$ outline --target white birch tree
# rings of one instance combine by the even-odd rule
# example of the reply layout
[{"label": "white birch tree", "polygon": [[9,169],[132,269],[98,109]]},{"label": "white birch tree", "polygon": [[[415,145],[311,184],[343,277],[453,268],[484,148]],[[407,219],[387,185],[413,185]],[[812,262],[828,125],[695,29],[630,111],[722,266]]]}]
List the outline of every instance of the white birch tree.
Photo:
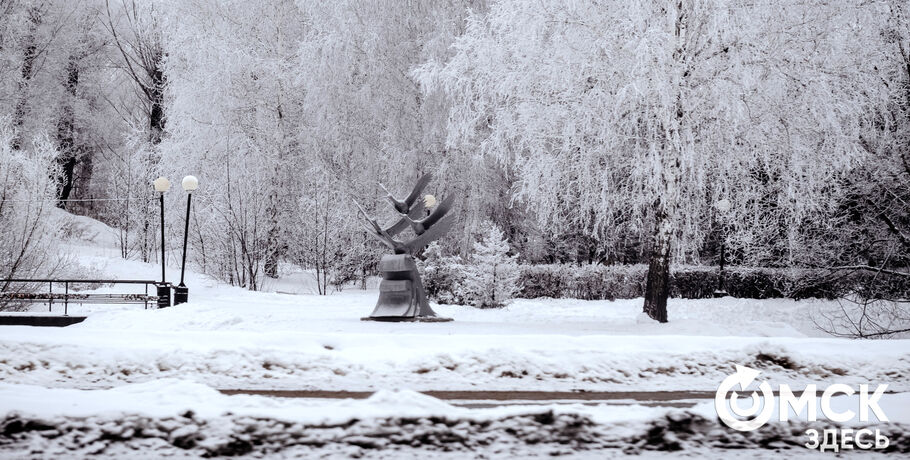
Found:
[{"label": "white birch tree", "polygon": [[833,5],[823,1],[787,0],[759,3],[717,0],[621,2],[584,1],[567,4],[517,0],[503,0],[493,3],[488,14],[471,16],[467,32],[455,43],[456,55],[446,63],[429,62],[416,73],[429,89],[443,88],[453,99],[449,144],[474,146],[520,169],[519,197],[533,204],[546,224],[566,219],[583,225],[582,216],[594,214],[591,231],[623,220],[651,230],[652,244],[644,311],[655,320],[665,322],[670,257],[692,255],[702,240],[712,203],[725,197],[735,204],[733,212],[723,217],[734,230],[762,226],[761,219],[776,219],[793,231],[801,221],[823,214],[833,205],[832,183],[859,156],[858,130],[865,113],[864,104],[877,97],[879,84],[869,70],[877,56],[866,48],[870,38],[862,25],[882,12],[862,2]]}]

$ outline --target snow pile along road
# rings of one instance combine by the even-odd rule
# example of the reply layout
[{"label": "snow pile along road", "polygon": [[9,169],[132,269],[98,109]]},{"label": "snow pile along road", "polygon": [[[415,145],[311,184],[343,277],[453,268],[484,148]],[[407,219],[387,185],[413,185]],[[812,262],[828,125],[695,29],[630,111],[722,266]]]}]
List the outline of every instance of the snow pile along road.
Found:
[{"label": "snow pile along road", "polygon": [[407,387],[419,390],[632,390],[690,390],[713,391],[736,363],[762,370],[764,378],[801,387],[808,383],[837,379],[840,383],[888,383],[895,392],[910,389],[910,354],[892,342],[814,339],[654,336],[598,336],[454,334],[437,336],[430,328],[396,325],[403,333],[325,333],[276,331],[268,334],[248,331],[176,332],[102,330],[68,327],[38,337],[30,327],[8,327],[0,341],[0,376],[5,382],[43,385],[53,387],[100,388],[164,378],[190,379],[226,389],[344,389],[352,391]]},{"label": "snow pile along road", "polygon": [[[274,454],[301,455],[330,452],[355,455],[368,451],[441,451],[547,455],[609,450],[626,453],[688,451],[722,455],[728,449],[794,450],[805,454],[805,430],[810,427],[821,429],[832,425],[825,422],[774,424],[743,434],[720,425],[709,402],[688,410],[632,406],[515,406],[487,409],[458,408],[421,394],[408,391],[380,392],[365,400],[285,400],[255,396],[225,396],[203,385],[173,379],[107,390],[89,391],[44,388],[16,385],[0,385],[0,454],[24,454],[36,458],[69,458],[85,456],[164,455],[212,456],[250,454]],[[910,452],[906,421],[875,425],[892,440],[887,452]]]},{"label": "snow pile along road", "polygon": [[[894,391],[910,390],[910,340],[865,341],[806,337],[781,323],[761,322],[740,328],[745,335],[708,335],[726,331],[718,323],[736,324],[736,309],[748,309],[748,305],[731,300],[738,308],[726,309],[718,305],[679,301],[679,319],[669,324],[635,322],[639,304],[555,299],[520,302],[504,310],[480,310],[467,307],[436,306],[440,313],[457,319],[450,323],[384,323],[359,321],[372,309],[376,293],[359,291],[330,296],[287,295],[255,293],[229,288],[200,290],[189,304],[158,310],[123,310],[92,313],[84,323],[54,330],[6,326],[0,339],[0,376],[5,382],[81,388],[101,388],[162,378],[192,379],[222,388],[264,389],[367,390],[405,387],[424,390],[688,390],[713,391],[736,363],[762,370],[766,378],[798,387],[835,378],[841,383],[888,383]],[[713,323],[694,319],[717,306],[718,314]],[[758,336],[770,330],[789,331],[796,337]],[[795,305],[789,301],[779,304],[778,316]],[[773,310],[774,301],[764,301],[759,309]]]}]

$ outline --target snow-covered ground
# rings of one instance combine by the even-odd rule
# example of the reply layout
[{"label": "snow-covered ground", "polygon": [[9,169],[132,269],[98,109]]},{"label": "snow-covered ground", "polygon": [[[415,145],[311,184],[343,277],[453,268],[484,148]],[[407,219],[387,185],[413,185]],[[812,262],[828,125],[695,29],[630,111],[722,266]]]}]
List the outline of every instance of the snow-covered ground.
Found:
[{"label": "snow-covered ground", "polygon": [[[0,384],[0,456],[54,458],[97,456],[104,458],[231,456],[248,454],[284,458],[316,457],[439,458],[520,458],[564,455],[570,458],[604,458],[605,453],[659,455],[672,452],[720,458],[749,449],[745,457],[769,458],[787,449],[803,456],[813,453],[803,448],[805,429],[831,426],[825,422],[807,422],[804,417],[786,424],[773,423],[753,432],[734,432],[718,424],[709,401],[684,410],[634,405],[565,405],[513,406],[484,409],[459,408],[413,391],[379,391],[366,400],[286,400],[256,396],[226,396],[203,384],[177,380],[160,380],[108,390],[76,390]],[[906,430],[910,427],[910,412],[891,411],[891,423],[873,425],[892,440],[889,453],[909,453]],[[906,407],[910,396],[889,396],[882,403]],[[834,405],[839,410],[850,405],[849,398],[837,398]],[[855,429],[872,424],[847,424]]]},{"label": "snow-covered ground", "polygon": [[[92,312],[85,322],[62,329],[4,328],[0,343],[0,376],[4,381],[60,387],[96,388],[166,378],[192,379],[222,388],[255,388],[376,390],[387,388],[408,388],[418,390],[713,390],[736,363],[757,368],[780,383],[803,384],[835,378],[845,383],[883,382],[898,390],[910,390],[910,341],[855,341],[842,339],[798,337],[794,328],[766,323],[736,332],[719,313],[714,320],[686,320],[671,307],[671,324],[637,323],[634,302],[519,301],[507,310],[493,311],[454,306],[437,306],[438,313],[455,318],[452,323],[388,323],[360,321],[371,311],[375,292],[352,292],[327,297],[253,293],[225,287],[223,293],[191,291],[191,303],[163,310],[125,310]],[[790,333],[790,337],[758,335],[774,329]]]},{"label": "snow-covered ground", "polygon": [[[655,453],[681,448],[695,453],[720,448],[802,448],[804,426],[798,423],[768,427],[747,435],[720,428],[709,402],[698,403],[689,409],[639,406],[633,402],[619,405],[522,405],[485,409],[458,408],[413,391],[434,390],[638,391],[685,390],[713,392],[738,363],[762,370],[762,378],[776,384],[887,383],[890,391],[910,392],[910,340],[861,341],[824,337],[812,324],[813,311],[837,307],[834,302],[742,299],[670,300],[668,325],[641,319],[641,300],[589,301],[558,299],[518,300],[503,310],[480,310],[464,306],[434,305],[435,311],[456,321],[445,323],[392,323],[360,321],[371,312],[378,292],[350,289],[328,296],[308,295],[303,273],[296,271],[266,288],[276,292],[252,292],[224,285],[192,271],[187,274],[190,303],[162,310],[143,310],[141,306],[70,306],[70,313],[88,313],[86,322],[64,328],[2,327],[0,337],[0,434],[0,457],[29,456],[26,446],[38,457],[78,456],[96,451],[115,457],[149,451],[192,456],[273,452],[283,455],[382,455],[413,446],[439,457],[481,449],[491,456],[570,454],[586,459],[586,452]],[[84,229],[68,244],[77,261],[106,277],[155,279],[161,269],[155,265],[119,259],[119,252],[103,226],[83,219]],[[368,400],[286,400],[256,396],[225,396],[216,389],[377,390]],[[886,397],[897,442],[910,420],[910,398],[898,393]],[[97,292],[119,292],[123,287],[101,287]],[[169,267],[169,279],[178,278],[177,268]]]}]

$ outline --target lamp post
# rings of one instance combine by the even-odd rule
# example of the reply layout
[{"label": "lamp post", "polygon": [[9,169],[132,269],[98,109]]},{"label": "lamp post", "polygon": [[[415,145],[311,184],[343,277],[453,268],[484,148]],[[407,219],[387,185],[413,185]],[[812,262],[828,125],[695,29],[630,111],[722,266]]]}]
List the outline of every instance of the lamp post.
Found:
[{"label": "lamp post", "polygon": [[166,266],[165,262],[166,258],[165,238],[164,195],[170,188],[170,184],[167,178],[160,177],[153,181],[154,188],[159,194],[161,221],[161,255],[162,277],[161,284],[157,287],[158,303],[159,308],[169,307],[171,303],[170,287],[166,283]]},{"label": "lamp post", "polygon": [[[725,274],[724,270],[725,256],[725,233],[723,224],[721,224],[722,231],[721,238],[720,247],[719,276],[718,287],[714,294],[715,297],[723,297],[727,295],[727,293],[724,288],[725,282]],[[731,205],[728,199],[722,199],[714,204],[717,211],[724,215],[730,210]]]},{"label": "lamp post", "polygon": [[198,179],[194,176],[190,175],[183,178],[181,185],[183,189],[187,192],[187,201],[184,238],[183,243],[180,284],[175,288],[174,295],[174,306],[188,302],[188,289],[184,283],[184,279],[186,260],[189,221],[190,215],[192,193],[198,189]]}]

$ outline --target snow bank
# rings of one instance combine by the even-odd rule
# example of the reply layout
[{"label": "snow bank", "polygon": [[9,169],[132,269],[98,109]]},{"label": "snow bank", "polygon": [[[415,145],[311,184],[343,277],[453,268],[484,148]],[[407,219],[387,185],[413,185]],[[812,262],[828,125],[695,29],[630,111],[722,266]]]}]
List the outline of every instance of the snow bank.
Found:
[{"label": "snow bank", "polygon": [[121,330],[71,327],[37,333],[33,327],[5,327],[0,342],[0,376],[5,382],[81,388],[102,387],[169,377],[191,379],[223,388],[310,389],[366,390],[404,386],[420,390],[688,390],[713,391],[737,363],[762,370],[766,379],[799,387],[811,382],[888,383],[894,391],[910,389],[910,364],[906,342],[820,339],[662,336],[570,336],[555,334],[504,335],[473,333],[439,333],[427,324],[396,325],[365,323],[378,329],[373,333],[335,332],[332,322],[322,322],[325,332],[276,331],[267,333],[231,329],[233,321],[229,314],[220,323],[199,319],[214,330],[157,331],[128,328]]},{"label": "snow bank", "polygon": [[738,363],[763,370],[773,381],[798,385],[835,378],[846,383],[890,383],[893,389],[910,389],[910,340],[854,341],[839,339],[807,338],[782,320],[808,303],[722,299],[671,302],[671,324],[636,321],[641,306],[632,301],[526,300],[497,311],[443,305],[435,307],[440,314],[456,318],[452,323],[381,323],[360,321],[375,305],[376,292],[353,291],[331,296],[291,295],[252,292],[225,286],[194,275],[189,304],[161,310],[113,309],[99,305],[84,323],[62,329],[4,327],[0,339],[0,376],[4,381],[64,387],[102,387],[171,377],[203,381],[224,388],[268,388],[364,390],[405,386],[417,389],[672,390],[712,390]]},{"label": "snow bank", "polygon": [[[750,433],[737,433],[718,424],[709,403],[687,410],[653,407],[608,405],[512,406],[487,409],[462,409],[412,391],[382,391],[365,400],[285,400],[255,396],[225,396],[204,385],[178,380],[165,380],[97,392],[0,384],[0,453],[26,450],[43,457],[58,457],[187,454],[205,456],[282,453],[300,455],[332,449],[339,452],[380,451],[415,453],[414,449],[429,451],[534,453],[539,454],[612,450],[618,453],[709,451],[722,452],[728,449],[794,450],[804,454],[805,429],[810,426],[821,428],[828,424],[799,422],[769,425]],[[891,452],[910,452],[905,420],[875,425],[891,438]]]},{"label": "snow bank", "polygon": [[[66,387],[93,388],[165,378],[193,379],[223,388],[320,389],[369,390],[405,386],[420,390],[486,389],[599,390],[713,390],[737,363],[760,369],[776,382],[798,386],[835,379],[848,383],[888,383],[896,390],[910,388],[910,340],[866,341],[807,337],[796,329],[806,317],[795,313],[825,303],[728,299],[670,302],[671,323],[638,322],[639,301],[522,300],[505,309],[490,310],[444,305],[434,307],[440,314],[456,318],[452,323],[384,323],[359,321],[371,311],[377,297],[374,291],[352,291],[330,296],[276,294],[244,291],[192,274],[189,304],[158,310],[126,309],[95,305],[86,322],[61,329],[5,327],[0,332],[0,378],[7,382]],[[139,262],[118,262],[129,276],[138,276]],[[79,305],[70,305],[70,314],[80,312]]]},{"label": "snow bank", "polygon": [[374,307],[376,292],[353,291],[329,296],[260,293],[200,282],[191,288],[189,304],[160,310],[113,310],[93,312],[84,323],[57,330],[5,326],[0,337],[0,378],[8,382],[65,387],[94,388],[166,378],[193,379],[223,388],[318,389],[369,390],[405,386],[420,390],[486,389],[599,390],[714,390],[736,363],[760,369],[775,382],[797,386],[836,379],[845,383],[889,383],[894,390],[910,389],[910,340],[867,341],[806,337],[781,320],[805,303],[727,299],[704,301],[677,301],[671,305],[671,324],[637,323],[640,306],[637,302],[554,300],[519,301],[504,310],[486,310],[444,305],[434,307],[440,314],[456,318],[452,323],[388,323],[359,321]]}]

